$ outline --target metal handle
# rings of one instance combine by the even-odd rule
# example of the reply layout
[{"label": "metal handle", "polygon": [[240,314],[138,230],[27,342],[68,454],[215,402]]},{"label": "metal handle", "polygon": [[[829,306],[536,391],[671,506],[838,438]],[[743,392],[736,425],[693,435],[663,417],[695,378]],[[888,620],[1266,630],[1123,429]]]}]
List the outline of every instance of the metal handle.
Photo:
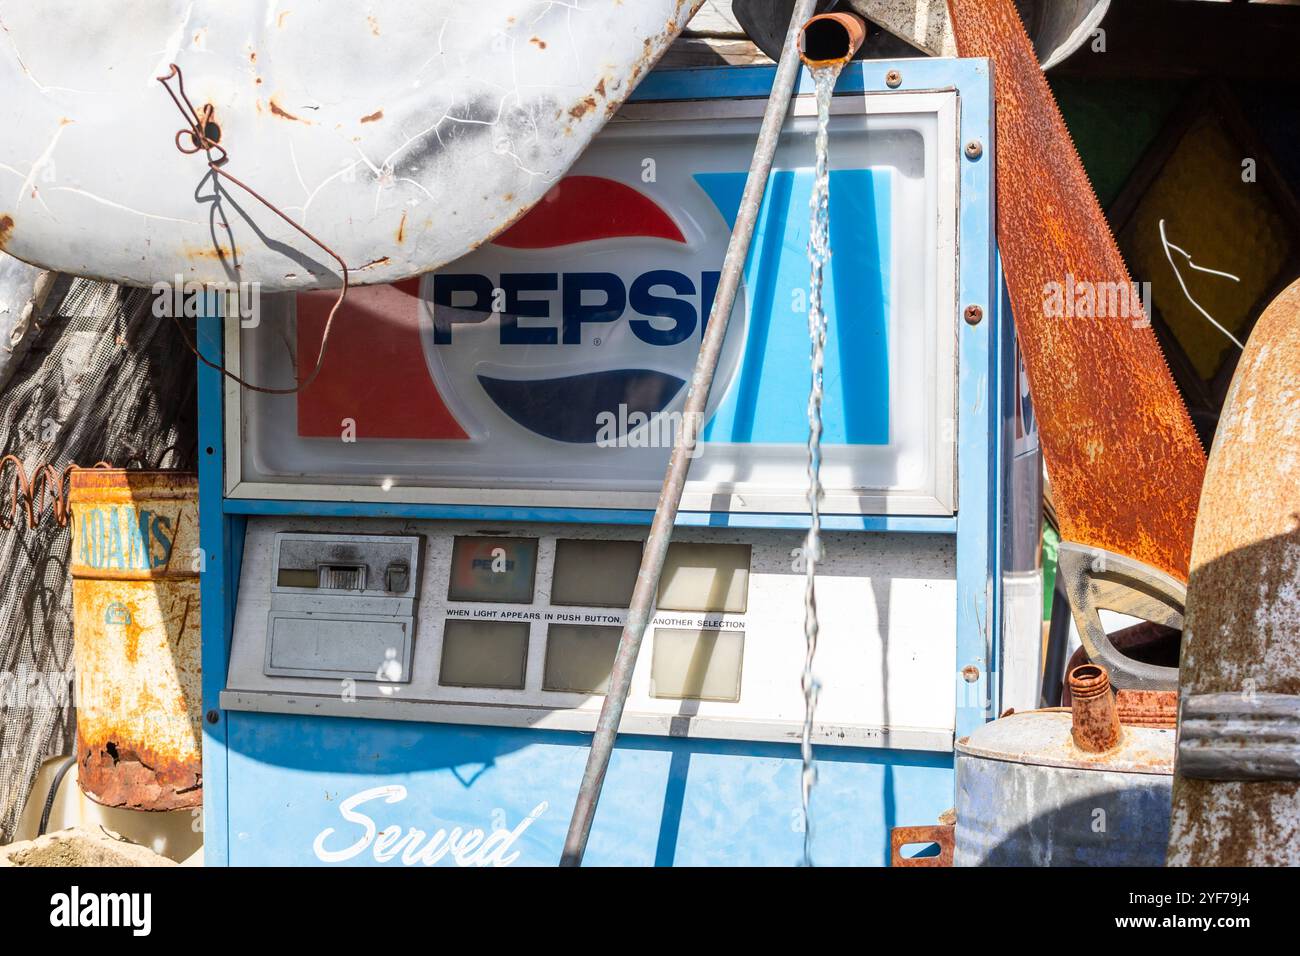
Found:
[{"label": "metal handle", "polygon": [[1058,554],[1058,567],[1081,640],[1091,660],[1106,667],[1115,688],[1157,690],[1175,690],[1178,685],[1178,668],[1140,662],[1123,654],[1111,641],[1100,620],[1098,611],[1103,608],[1182,630],[1187,587],[1169,575],[1134,559],[1098,548],[1062,541]]}]

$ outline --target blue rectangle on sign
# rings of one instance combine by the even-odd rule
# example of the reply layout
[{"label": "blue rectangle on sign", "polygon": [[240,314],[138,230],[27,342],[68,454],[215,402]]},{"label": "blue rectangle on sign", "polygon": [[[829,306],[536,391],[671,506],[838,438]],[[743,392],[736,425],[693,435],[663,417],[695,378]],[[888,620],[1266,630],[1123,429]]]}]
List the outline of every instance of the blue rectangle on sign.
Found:
[{"label": "blue rectangle on sign", "polygon": [[[808,394],[808,366],[790,357],[810,353],[807,313],[810,266],[807,256],[814,175],[811,170],[776,171],[770,178],[746,268],[745,289],[749,311],[748,338],[741,367],[703,435],[712,442],[803,443],[808,439],[806,404],[790,399]],[[889,363],[887,325],[890,308],[889,245],[880,238],[890,234],[891,175],[885,170],[849,169],[830,171],[831,259],[825,271],[824,295],[827,323],[823,444],[876,445],[889,443]],[[745,173],[703,173],[694,177],[730,225],[734,226],[746,180]]]}]

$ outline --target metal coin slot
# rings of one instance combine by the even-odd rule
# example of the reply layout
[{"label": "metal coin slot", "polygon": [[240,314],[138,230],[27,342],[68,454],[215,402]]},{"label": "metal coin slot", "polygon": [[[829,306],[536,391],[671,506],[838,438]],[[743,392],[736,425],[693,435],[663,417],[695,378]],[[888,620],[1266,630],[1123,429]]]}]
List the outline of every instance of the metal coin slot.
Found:
[{"label": "metal coin slot", "polygon": [[366,565],[351,565],[323,564],[318,567],[318,586],[324,589],[361,591],[365,589],[366,571]]},{"label": "metal coin slot", "polygon": [[421,542],[420,536],[358,535],[281,532],[276,534],[272,563],[275,569],[266,621],[266,635],[262,674],[274,677],[307,677],[389,683],[409,683],[414,639]]}]

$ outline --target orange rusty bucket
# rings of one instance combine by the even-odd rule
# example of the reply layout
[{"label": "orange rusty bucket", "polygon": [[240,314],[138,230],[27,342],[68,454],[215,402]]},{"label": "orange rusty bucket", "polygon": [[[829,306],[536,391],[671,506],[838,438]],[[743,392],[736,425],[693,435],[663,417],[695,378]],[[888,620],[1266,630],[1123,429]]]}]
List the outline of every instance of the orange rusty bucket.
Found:
[{"label": "orange rusty bucket", "polygon": [[198,484],[194,473],[93,468],[71,472],[73,614],[77,684],[78,779],[84,794],[102,805],[143,810],[169,810],[201,806],[201,709]]}]

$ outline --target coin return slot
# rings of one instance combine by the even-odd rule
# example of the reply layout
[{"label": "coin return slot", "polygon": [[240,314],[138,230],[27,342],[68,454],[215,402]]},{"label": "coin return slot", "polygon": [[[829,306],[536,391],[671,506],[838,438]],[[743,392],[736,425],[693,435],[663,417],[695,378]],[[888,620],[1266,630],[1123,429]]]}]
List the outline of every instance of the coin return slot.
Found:
[{"label": "coin return slot", "polygon": [[529,624],[522,622],[447,620],[444,627],[439,683],[444,686],[520,690],[524,689],[529,630]]},{"label": "coin return slot", "polygon": [[321,564],[318,569],[319,581],[318,586],[323,589],[364,591],[366,578],[366,565]]},{"label": "coin return slot", "polygon": [[657,629],[655,630],[651,674],[651,696],[663,699],[739,702],[740,686],[745,634],[740,631]]},{"label": "coin return slot", "polygon": [[547,691],[602,695],[607,693],[609,679],[622,631],[622,627],[563,624],[552,624],[548,626],[543,689]]},{"label": "coin return slot", "polygon": [[612,607],[626,608],[631,602],[643,551],[642,542],[611,540],[573,540],[561,539],[556,542],[556,553],[551,598],[551,604],[561,606]]},{"label": "coin return slot", "polygon": [[659,590],[658,605],[659,610],[744,613],[747,607],[747,596],[751,559],[751,546],[738,544],[712,544],[681,542],[669,545]]}]

